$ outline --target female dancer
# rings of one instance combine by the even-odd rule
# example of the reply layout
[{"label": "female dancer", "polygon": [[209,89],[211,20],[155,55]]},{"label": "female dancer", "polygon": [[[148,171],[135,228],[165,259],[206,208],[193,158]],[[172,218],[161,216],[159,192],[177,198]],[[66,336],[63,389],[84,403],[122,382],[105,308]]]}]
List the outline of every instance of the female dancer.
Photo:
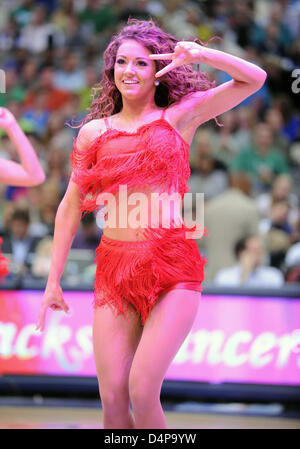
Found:
[{"label": "female dancer", "polygon": [[[89,121],[81,127],[71,155],[72,175],[65,195],[57,211],[52,263],[36,328],[43,331],[47,307],[68,312],[59,283],[69,249],[81,218],[81,213],[98,209],[103,205],[103,197],[108,200],[105,218],[110,220],[110,227],[105,227],[96,255],[97,266],[94,293],[93,347],[105,428],[166,428],[166,422],[160,401],[160,390],[166,371],[192,327],[200,301],[205,259],[200,254],[195,240],[186,237],[187,227],[172,214],[171,227],[162,227],[160,216],[143,221],[142,225],[136,227],[134,201],[124,201],[124,187],[128,188],[141,203],[140,218],[145,216],[154,193],[170,194],[177,193],[182,197],[188,191],[187,180],[190,174],[188,152],[195,130],[204,122],[232,108],[261,87],[267,74],[259,67],[234,56],[187,41],[181,42],[158,27],[152,19],[148,21],[129,19],[127,24],[111,41],[104,53],[104,67],[99,96],[93,100]],[[195,71],[189,64],[201,62],[228,72],[234,79],[218,87],[212,87],[203,74]],[[130,403],[134,412],[131,416]]]},{"label": "female dancer", "polygon": [[[34,186],[43,183],[45,179],[45,174],[33,149],[28,139],[19,126],[13,114],[6,108],[0,106],[0,126],[8,135],[17,148],[21,160],[21,164],[5,159],[0,159],[0,182],[10,185],[19,186]],[[4,258],[0,251],[0,278],[3,280],[8,273],[8,259]],[[0,249],[2,242],[2,238],[0,238]]]}]

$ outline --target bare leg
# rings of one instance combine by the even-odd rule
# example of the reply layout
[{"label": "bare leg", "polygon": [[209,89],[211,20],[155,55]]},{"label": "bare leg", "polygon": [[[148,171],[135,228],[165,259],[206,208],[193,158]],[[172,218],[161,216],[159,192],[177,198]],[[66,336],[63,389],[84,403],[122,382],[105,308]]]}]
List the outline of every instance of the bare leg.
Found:
[{"label": "bare leg", "polygon": [[130,372],[129,381],[129,391],[137,429],[146,428],[166,428],[166,422],[160,401],[160,394],[162,383],[168,368],[191,329],[196,316],[201,297],[201,293],[196,291],[181,289],[176,289],[162,295],[153,309],[145,324],[140,342],[135,353]]},{"label": "bare leg", "polygon": [[93,329],[93,342],[94,356],[101,400],[103,411],[104,429],[121,428],[127,429],[135,427],[134,421],[129,408],[130,403],[129,392],[129,374],[132,361],[135,351],[141,336],[142,328],[140,320],[136,312],[132,306],[128,312],[128,322],[123,315],[114,316],[113,311],[106,306],[98,307],[94,310]]}]

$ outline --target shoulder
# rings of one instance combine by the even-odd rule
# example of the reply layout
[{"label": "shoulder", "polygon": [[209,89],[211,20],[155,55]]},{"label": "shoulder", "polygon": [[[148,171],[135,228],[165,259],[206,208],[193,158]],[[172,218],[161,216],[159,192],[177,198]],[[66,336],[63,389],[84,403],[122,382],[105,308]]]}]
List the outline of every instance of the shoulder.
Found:
[{"label": "shoulder", "polygon": [[231,285],[235,284],[237,283],[240,270],[238,265],[235,265],[230,267],[224,268],[219,270],[216,275],[214,281],[215,284],[219,284],[226,285],[224,284]]},{"label": "shoulder", "polygon": [[288,250],[285,257],[285,263],[287,267],[294,266],[292,265],[300,264],[300,242],[293,244]]},{"label": "shoulder", "polygon": [[284,282],[284,277],[281,271],[278,269],[274,267],[268,266],[261,266],[260,269],[260,274],[262,275],[263,279],[269,281],[269,282],[273,282],[278,286],[282,285]]},{"label": "shoulder", "polygon": [[104,119],[95,119],[86,123],[80,128],[76,141],[77,148],[81,151],[83,151],[87,149],[95,139],[101,135],[106,129]]}]

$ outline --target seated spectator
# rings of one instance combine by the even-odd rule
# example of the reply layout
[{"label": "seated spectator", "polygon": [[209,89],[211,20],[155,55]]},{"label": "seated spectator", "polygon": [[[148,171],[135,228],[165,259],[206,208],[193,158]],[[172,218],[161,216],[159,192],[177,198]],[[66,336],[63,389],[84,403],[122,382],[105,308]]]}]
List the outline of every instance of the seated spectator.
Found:
[{"label": "seated spectator", "polygon": [[249,108],[245,107],[238,107],[236,110],[237,129],[234,134],[235,139],[238,148],[242,148],[249,147],[252,143],[252,129],[257,119],[255,115],[254,111]]},{"label": "seated spectator", "polygon": [[24,63],[22,67],[22,71],[20,75],[21,84],[25,92],[31,87],[36,84],[38,77],[38,63],[37,58],[30,58],[29,60]]},{"label": "seated spectator", "polygon": [[83,216],[78,230],[73,241],[71,248],[74,249],[90,249],[95,251],[100,242],[102,234],[102,230],[97,227],[95,217],[93,213],[89,213]]},{"label": "seated spectator", "polygon": [[66,190],[69,181],[68,170],[68,161],[67,154],[60,150],[56,148],[49,145],[48,164],[48,168],[46,172],[47,174],[47,180],[51,183],[56,183],[59,190],[59,196],[62,198]]},{"label": "seated spectator", "polygon": [[290,172],[287,162],[280,152],[273,147],[273,136],[271,128],[267,123],[258,123],[254,129],[254,142],[253,146],[242,150],[230,165],[230,170],[248,173],[250,174],[252,178],[254,194],[269,191],[275,177],[280,174]]},{"label": "seated spectator", "polygon": [[82,90],[86,86],[86,82],[85,73],[83,69],[79,68],[79,55],[74,52],[69,52],[66,56],[62,63],[62,67],[55,71],[55,75],[53,81],[55,88],[69,92],[76,92]]},{"label": "seated spectator", "polygon": [[44,136],[44,141],[47,147],[48,151],[52,148],[58,149],[62,152],[69,158],[70,150],[73,145],[73,137],[76,137],[73,129],[69,127],[62,127],[62,123],[64,123],[65,119],[65,115],[60,111],[56,111],[51,114],[49,120],[46,134]]},{"label": "seated spectator", "polygon": [[291,161],[289,153],[289,147],[290,143],[283,133],[283,128],[284,122],[283,118],[282,113],[279,108],[272,107],[267,110],[265,117],[265,121],[269,124],[272,129],[273,133],[273,143],[274,147],[278,149],[282,154],[285,159],[290,163]]},{"label": "seated spectator", "polygon": [[234,246],[238,240],[250,234],[258,234],[258,228],[259,218],[258,209],[255,200],[250,197],[251,186],[251,182],[247,174],[241,173],[230,174],[230,188],[225,191],[205,204],[204,217],[205,228],[209,230],[210,237],[199,240],[203,245],[208,257],[208,262],[205,267],[205,278],[208,282],[212,281],[216,273],[222,268],[228,267],[233,264],[235,259],[234,252]]},{"label": "seated spectator", "polygon": [[223,126],[215,131],[211,135],[211,144],[213,151],[214,156],[217,161],[220,161],[227,167],[231,162],[237,155],[239,151],[238,142],[235,136],[235,132],[237,128],[236,111],[234,110],[230,110],[223,114],[218,118],[220,122]]},{"label": "seated spectator", "polygon": [[229,268],[226,268],[219,271],[214,279],[214,283],[219,286],[229,286],[236,287],[240,286],[255,287],[268,287],[273,288],[284,286],[284,277],[280,270],[276,268],[267,266],[264,264],[265,256],[265,251],[261,237],[253,235],[240,239],[235,246],[235,253],[237,261],[237,264]]},{"label": "seated spectator", "polygon": [[288,222],[288,215],[290,207],[288,201],[284,199],[274,202],[270,209],[270,215],[268,220],[266,220],[265,227],[262,231],[266,242],[266,246],[270,256],[270,265],[276,267],[281,268],[286,252],[292,244],[294,235],[293,233],[293,229]]},{"label": "seated spectator", "polygon": [[[56,88],[53,83],[54,75],[54,67],[45,65],[39,72],[38,83],[38,88],[42,88],[44,93],[46,97],[45,101],[47,110],[51,112],[55,111],[62,107],[69,101],[71,96],[69,92]],[[32,107],[35,101],[36,94],[39,92],[39,89],[33,89],[30,85],[23,103],[24,108],[28,108]]]},{"label": "seated spectator", "polygon": [[223,192],[228,186],[228,176],[224,168],[224,164],[215,160],[212,153],[212,148],[210,139],[211,137],[209,132],[201,130],[196,133],[194,152],[191,162],[191,175],[188,181],[188,183],[192,193],[204,193],[205,200],[208,200]]},{"label": "seated spectator", "polygon": [[53,237],[45,237],[39,241],[34,254],[31,269],[31,273],[34,277],[39,278],[46,278],[49,274],[51,263],[52,255],[53,241]]},{"label": "seated spectator", "polygon": [[91,91],[92,87],[96,85],[98,81],[98,75],[97,71],[95,67],[91,65],[88,65],[85,69],[86,86],[80,91],[78,91],[78,94],[80,98],[80,104],[79,109],[80,111],[84,111],[88,109],[90,107],[92,99]]},{"label": "seated spectator", "polygon": [[19,29],[21,29],[25,26],[29,24],[33,14],[32,10],[35,2],[34,0],[27,0],[20,2],[16,5],[13,4],[15,2],[11,2],[13,5],[13,9],[11,11],[11,17],[15,20],[18,25]]},{"label": "seated spectator", "polygon": [[2,249],[3,253],[10,254],[13,262],[17,267],[17,271],[23,274],[26,272],[31,265],[31,257],[35,250],[40,239],[36,237],[32,237],[29,233],[30,218],[28,210],[21,210],[19,209],[14,212],[11,218],[9,231],[3,235],[3,240]]},{"label": "seated spectator", "polygon": [[45,88],[37,88],[35,94],[34,101],[32,107],[25,108],[21,117],[32,123],[32,126],[35,132],[39,137],[43,137],[47,131],[47,127],[50,116],[50,112],[47,108],[47,97],[48,93]]},{"label": "seated spectator", "polygon": [[300,283],[300,239],[290,247],[287,252],[285,257],[284,264],[285,275],[285,279],[287,283]]},{"label": "seated spectator", "polygon": [[284,122],[283,133],[290,143],[292,143],[300,140],[300,119],[298,111],[293,105],[291,98],[287,94],[282,94],[275,97],[274,102],[274,106],[280,110],[284,118]]},{"label": "seated spectator", "polygon": [[291,176],[287,174],[283,174],[276,177],[272,186],[272,190],[269,192],[263,193],[257,196],[256,201],[260,212],[261,222],[261,226],[262,231],[266,226],[266,219],[268,222],[268,218],[270,211],[271,205],[276,202],[282,200],[287,200],[290,206],[287,220],[290,226],[294,228],[299,218],[299,201],[297,195],[292,192],[293,184],[293,180]]},{"label": "seated spectator", "polygon": [[118,22],[118,18],[115,13],[113,2],[100,2],[96,0],[87,0],[85,3],[85,7],[80,13],[78,17],[80,25],[86,25],[85,29],[89,36],[98,33],[103,33],[107,28],[109,29],[115,26]]},{"label": "seated spectator", "polygon": [[49,48],[51,40],[55,42],[55,47],[59,42],[59,38],[60,32],[51,21],[46,21],[46,17],[47,9],[42,5],[35,5],[29,23],[22,28],[18,42],[18,46],[21,48],[26,49],[32,53],[37,54],[43,52]]},{"label": "seated spectator", "polygon": [[300,241],[294,243],[288,250],[286,254],[284,263],[286,267],[291,267],[296,265],[300,265]]},{"label": "seated spectator", "polygon": [[[26,95],[26,91],[22,84],[22,78],[19,77],[14,67],[5,68],[5,91],[6,89],[5,95],[0,95],[0,107],[7,107],[9,110],[9,102],[14,101],[20,104],[24,99]],[[1,127],[1,134],[5,132],[3,131]],[[0,39],[1,41],[1,34]]]}]

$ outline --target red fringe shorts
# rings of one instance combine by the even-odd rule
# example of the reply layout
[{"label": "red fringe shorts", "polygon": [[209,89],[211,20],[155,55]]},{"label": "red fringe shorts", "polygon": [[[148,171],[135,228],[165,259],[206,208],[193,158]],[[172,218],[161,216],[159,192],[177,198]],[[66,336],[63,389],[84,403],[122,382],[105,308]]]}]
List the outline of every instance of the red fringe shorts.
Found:
[{"label": "red fringe shorts", "polygon": [[204,279],[204,266],[207,261],[200,253],[196,241],[192,239],[186,239],[180,231],[175,229],[165,233],[164,238],[134,241],[123,241],[112,239],[102,235],[101,241],[96,250],[96,256],[94,261],[97,265],[94,289],[94,308],[105,305],[109,306],[116,315],[123,314],[127,318],[126,312],[129,304],[133,306],[139,315],[143,326],[160,295],[175,288],[185,288],[202,292],[201,284]]},{"label": "red fringe shorts", "polygon": [[2,242],[3,242],[2,238],[0,236],[0,281],[1,283],[4,282],[5,278],[9,273],[8,264],[9,266],[9,260],[3,256],[3,255],[1,251]]}]

